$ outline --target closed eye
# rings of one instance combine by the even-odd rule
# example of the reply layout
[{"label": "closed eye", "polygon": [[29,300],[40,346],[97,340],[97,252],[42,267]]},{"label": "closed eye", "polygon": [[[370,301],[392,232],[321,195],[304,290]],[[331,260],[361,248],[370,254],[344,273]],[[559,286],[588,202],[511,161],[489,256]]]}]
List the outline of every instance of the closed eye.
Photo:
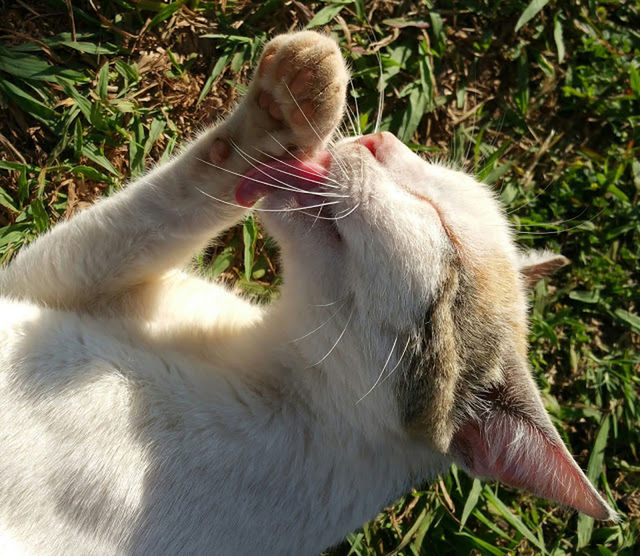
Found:
[{"label": "closed eye", "polygon": [[435,202],[430,198],[413,190],[409,187],[400,183],[400,187],[415,198],[430,205],[435,211],[439,218],[442,227],[453,247],[459,262],[461,262],[462,252],[463,251],[461,242],[457,236],[448,225],[441,210]]}]

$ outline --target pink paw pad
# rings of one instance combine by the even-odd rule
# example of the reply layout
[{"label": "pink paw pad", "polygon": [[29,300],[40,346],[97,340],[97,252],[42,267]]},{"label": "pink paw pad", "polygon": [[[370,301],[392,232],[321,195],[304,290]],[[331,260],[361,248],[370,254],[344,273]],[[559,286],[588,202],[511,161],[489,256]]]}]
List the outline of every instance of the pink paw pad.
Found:
[{"label": "pink paw pad", "polygon": [[213,143],[210,149],[209,154],[210,161],[215,164],[220,164],[224,162],[229,156],[231,151],[229,145],[225,140],[218,138]]},{"label": "pink paw pad", "polygon": [[275,53],[271,54],[265,54],[260,65],[258,72],[261,77],[263,77],[265,73],[266,73],[270,66],[272,64],[275,57]]},{"label": "pink paw pad", "polygon": [[292,94],[296,96],[300,96],[308,90],[309,90],[312,84],[313,80],[313,71],[309,68],[303,68],[294,76],[289,85],[289,88]]},{"label": "pink paw pad", "polygon": [[305,124],[309,121],[315,110],[315,107],[312,101],[308,100],[298,103],[297,109],[292,113],[291,118],[292,123],[296,125],[301,126]]}]

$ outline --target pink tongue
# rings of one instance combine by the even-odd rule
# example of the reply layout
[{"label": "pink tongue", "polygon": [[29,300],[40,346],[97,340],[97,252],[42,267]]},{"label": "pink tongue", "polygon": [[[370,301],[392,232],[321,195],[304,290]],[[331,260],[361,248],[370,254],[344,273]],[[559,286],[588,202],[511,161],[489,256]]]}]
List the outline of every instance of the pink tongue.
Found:
[{"label": "pink tongue", "polygon": [[307,161],[300,161],[295,159],[283,161],[275,160],[253,168],[245,173],[236,189],[235,196],[237,203],[245,207],[251,207],[261,198],[272,192],[287,190],[302,190],[299,192],[313,191],[318,189],[324,182],[328,172],[326,166],[328,166],[327,154],[323,153],[316,158],[317,162],[311,160]]}]

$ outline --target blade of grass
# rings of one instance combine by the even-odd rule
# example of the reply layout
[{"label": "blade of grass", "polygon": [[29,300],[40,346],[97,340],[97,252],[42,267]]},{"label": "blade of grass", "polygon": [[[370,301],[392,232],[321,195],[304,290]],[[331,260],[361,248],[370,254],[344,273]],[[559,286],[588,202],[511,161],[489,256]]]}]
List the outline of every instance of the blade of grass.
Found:
[{"label": "blade of grass", "polygon": [[550,0],[532,0],[522,13],[516,24],[514,32],[517,32],[527,23],[537,15],[544,7]]},{"label": "blade of grass", "polygon": [[[602,473],[602,466],[604,459],[605,448],[607,444],[610,426],[610,417],[606,415],[603,419],[592,449],[586,473],[590,481],[594,484],[598,483],[598,478]],[[577,532],[578,541],[577,548],[581,549],[588,545],[591,539],[593,533],[594,519],[584,514],[580,514],[578,519]]]},{"label": "blade of grass", "polygon": [[514,514],[493,492],[487,485],[484,489],[483,493],[485,497],[517,531],[535,546],[544,554],[546,554],[546,549],[544,545],[526,526],[519,517]]}]

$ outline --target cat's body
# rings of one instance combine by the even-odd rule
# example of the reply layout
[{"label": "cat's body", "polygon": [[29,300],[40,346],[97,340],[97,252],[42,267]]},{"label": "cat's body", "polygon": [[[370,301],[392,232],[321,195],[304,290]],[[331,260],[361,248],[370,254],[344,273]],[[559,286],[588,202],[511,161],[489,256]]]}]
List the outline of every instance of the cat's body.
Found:
[{"label": "cat's body", "polygon": [[[190,553],[259,554],[314,553],[338,541],[411,486],[433,477],[455,460],[475,474],[500,478],[605,519],[614,515],[575,466],[547,419],[526,367],[525,277],[541,275],[557,258],[521,260],[499,208],[487,190],[465,175],[425,163],[387,133],[341,142],[331,155],[320,150],[341,119],[347,74],[334,42],[311,32],[282,36],[269,44],[245,101],[227,121],[210,130],[176,159],[53,230],[20,253],[0,275],[0,545],[37,553]],[[270,307],[255,306],[222,287],[176,271],[210,238],[239,220],[248,206],[263,196],[263,221],[282,246],[285,281],[281,298]],[[290,145],[312,161],[276,162]]]},{"label": "cat's body", "polygon": [[0,305],[12,326],[11,335],[2,334],[14,353],[0,359],[4,373],[19,361],[20,377],[12,372],[1,388],[2,441],[0,496],[3,502],[0,542],[12,541],[27,553],[123,553],[310,554],[339,540],[334,531],[355,529],[425,473],[439,472],[445,462],[426,470],[418,449],[408,452],[406,444],[385,433],[385,443],[365,437],[320,401],[331,397],[317,390],[313,398],[295,383],[288,390],[286,382],[270,388],[267,395],[248,389],[241,379],[214,374],[259,367],[260,354],[257,350],[243,358],[217,357],[215,366],[171,348],[158,347],[118,321],[107,323],[22,304]]}]

